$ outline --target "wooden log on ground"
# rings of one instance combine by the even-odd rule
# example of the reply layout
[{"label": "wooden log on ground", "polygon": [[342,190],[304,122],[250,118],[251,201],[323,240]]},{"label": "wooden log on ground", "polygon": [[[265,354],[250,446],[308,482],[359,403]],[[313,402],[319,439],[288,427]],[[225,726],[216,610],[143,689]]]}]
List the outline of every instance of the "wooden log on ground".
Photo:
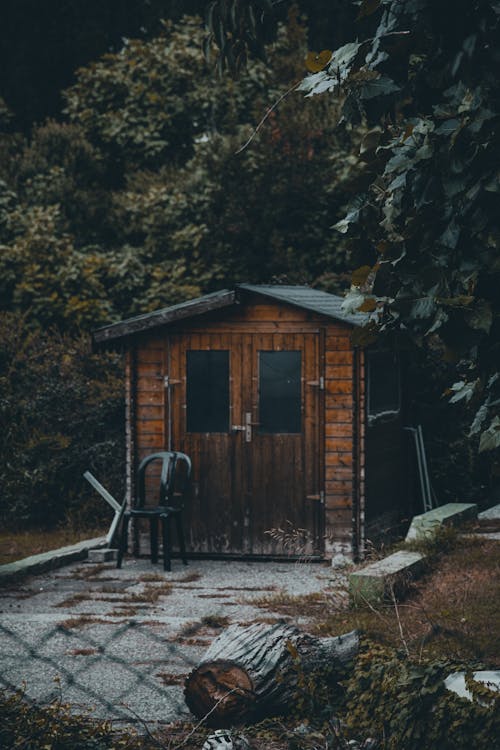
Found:
[{"label": "wooden log on ground", "polygon": [[313,673],[318,679],[333,680],[336,673],[343,672],[353,663],[359,649],[359,638],[356,630],[338,637],[316,638],[282,622],[271,626],[257,623],[249,626],[233,625],[224,630],[211,644],[200,663],[186,679],[184,695],[187,705],[192,713],[200,719],[205,718],[208,725],[215,727],[225,727],[259,720],[267,716],[286,713],[295,706],[300,681]]}]

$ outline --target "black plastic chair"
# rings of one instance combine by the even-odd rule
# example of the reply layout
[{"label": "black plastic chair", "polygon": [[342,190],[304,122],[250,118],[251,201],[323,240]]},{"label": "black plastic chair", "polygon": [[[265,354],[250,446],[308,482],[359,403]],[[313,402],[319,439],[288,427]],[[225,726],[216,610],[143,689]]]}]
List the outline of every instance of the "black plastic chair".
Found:
[{"label": "black plastic chair", "polygon": [[[184,534],[182,522],[182,512],[191,473],[191,460],[187,455],[181,452],[164,451],[152,454],[143,459],[139,466],[137,476],[137,501],[135,507],[126,510],[123,515],[122,527],[117,559],[117,567],[121,568],[123,557],[127,549],[128,531],[130,518],[144,518],[149,520],[150,531],[151,563],[158,563],[158,525],[161,521],[162,533],[164,570],[171,571],[171,518],[175,520],[181,558],[184,564],[187,565]],[[159,459],[162,463],[159,493],[159,504],[151,507],[145,507],[146,486],[146,469]],[[137,556],[139,552],[138,545],[134,552]]]}]

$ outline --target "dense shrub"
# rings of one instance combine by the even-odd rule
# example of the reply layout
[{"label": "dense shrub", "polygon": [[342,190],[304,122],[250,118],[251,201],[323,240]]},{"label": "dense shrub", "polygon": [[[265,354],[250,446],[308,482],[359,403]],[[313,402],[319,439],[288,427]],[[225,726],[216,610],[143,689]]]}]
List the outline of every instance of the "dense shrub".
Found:
[{"label": "dense shrub", "polygon": [[444,679],[453,671],[461,671],[460,667],[449,662],[421,661],[415,662],[396,652],[369,644],[360,655],[353,675],[346,684],[346,718],[349,729],[358,736],[378,738],[382,750],[469,750],[490,750],[494,745],[494,738],[500,736],[500,694],[480,684],[466,680],[474,697],[473,701],[458,696],[444,688]]},{"label": "dense shrub", "polygon": [[58,701],[44,707],[40,707],[24,698],[21,692],[11,693],[0,691],[0,712],[2,716],[0,727],[0,747],[5,748],[24,748],[28,750],[119,750],[147,750],[154,745],[132,732],[118,732],[113,729],[111,722],[93,719],[91,715],[74,715],[69,706]]},{"label": "dense shrub", "polygon": [[49,527],[64,520],[79,526],[109,519],[110,510],[81,477],[85,469],[91,469],[116,497],[123,493],[124,463],[123,383],[120,356],[113,354],[92,354],[89,336],[72,337],[29,327],[25,317],[12,313],[1,313],[0,318],[0,422],[3,426],[0,436],[0,483],[2,487],[0,519],[6,527],[29,526]]}]

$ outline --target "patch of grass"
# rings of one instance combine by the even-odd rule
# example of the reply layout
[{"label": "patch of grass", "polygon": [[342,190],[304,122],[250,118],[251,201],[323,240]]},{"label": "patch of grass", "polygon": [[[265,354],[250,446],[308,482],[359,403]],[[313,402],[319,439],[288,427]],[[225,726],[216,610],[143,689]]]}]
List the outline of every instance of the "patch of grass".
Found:
[{"label": "patch of grass", "polygon": [[109,616],[129,617],[133,617],[138,614],[140,608],[126,605],[119,605],[117,608],[112,610],[109,614]]},{"label": "patch of grass", "polygon": [[188,572],[180,578],[173,582],[176,584],[179,583],[185,583],[194,582],[199,580],[203,577],[200,573],[196,572]]},{"label": "patch of grass", "polygon": [[72,578],[79,580],[102,580],[99,575],[107,569],[107,565],[103,563],[98,564],[89,566],[90,567],[83,567],[79,569],[72,574]]},{"label": "patch of grass", "polygon": [[103,619],[94,617],[87,615],[80,615],[76,617],[70,618],[62,622],[61,622],[59,627],[64,630],[65,629],[74,629],[91,625],[108,623],[108,621]]},{"label": "patch of grass", "polygon": [[196,647],[199,646],[208,647],[211,642],[209,638],[195,637],[188,637],[174,636],[168,639],[171,643],[180,644]]},{"label": "patch of grass", "polygon": [[69,607],[75,606],[83,601],[88,601],[91,597],[89,592],[79,592],[72,595],[66,599],[54,605],[54,607],[58,608]]},{"label": "patch of grass", "polygon": [[226,627],[230,624],[230,619],[226,616],[215,614],[209,614],[196,621],[191,621],[187,623],[180,629],[179,634],[180,638],[188,638],[198,633],[204,629],[222,629]]},{"label": "patch of grass", "polygon": [[186,676],[185,674],[177,674],[165,672],[157,673],[156,677],[158,677],[164,685],[181,685],[184,683]]},{"label": "patch of grass", "polygon": [[220,629],[224,628],[228,626],[230,622],[229,618],[226,616],[215,614],[209,614],[202,617],[201,622],[202,626],[214,629]]},{"label": "patch of grass", "polygon": [[442,556],[450,553],[457,549],[460,544],[461,539],[456,528],[452,526],[440,526],[432,532],[420,538],[399,545],[398,548],[402,549],[415,551],[425,555],[429,562],[433,563],[440,559]]},{"label": "patch of grass", "polygon": [[323,592],[314,592],[303,595],[293,595],[284,591],[280,591],[273,594],[265,595],[261,597],[251,598],[241,600],[241,603],[248,604],[273,612],[295,616],[306,616],[313,617],[324,611],[328,604],[328,596]]},{"label": "patch of grass", "polygon": [[241,591],[254,592],[252,591],[259,592],[272,592],[277,590],[277,586],[271,585],[269,586],[251,586],[231,587],[231,591]]},{"label": "patch of grass", "polygon": [[165,581],[165,575],[155,572],[153,573],[147,573],[140,575],[137,579],[138,582],[142,582],[146,583],[151,582],[161,582]]},{"label": "patch of grass", "polygon": [[198,598],[203,598],[210,599],[215,598],[220,599],[224,599],[231,598],[231,594],[227,593],[222,593],[214,592],[212,593],[200,594],[199,593]]},{"label": "patch of grass", "polygon": [[99,595],[100,594],[122,594],[123,592],[123,586],[110,585],[106,585],[102,587],[98,590]]},{"label": "patch of grass", "polygon": [[500,633],[498,627],[500,592],[500,546],[497,542],[480,539],[459,537],[459,541],[447,555],[440,558],[428,574],[413,585],[406,599],[399,604],[387,603],[332,613],[325,618],[317,619],[313,631],[322,635],[334,635],[356,628],[375,641],[396,648],[404,647],[415,658],[453,658],[461,661],[476,660],[493,667],[500,666]]},{"label": "patch of grass", "polygon": [[14,532],[0,532],[0,565],[18,561],[30,556],[46,552],[70,545],[86,539],[102,536],[107,532],[100,529],[77,531],[73,529],[59,528],[52,531],[45,531],[29,530]]},{"label": "patch of grass", "polygon": [[179,637],[183,638],[190,637],[196,634],[201,630],[203,626],[201,620],[196,621],[190,621],[185,624],[179,631]]},{"label": "patch of grass", "polygon": [[164,581],[160,586],[152,585],[146,585],[144,589],[139,592],[135,592],[125,595],[120,601],[127,603],[134,603],[138,604],[142,603],[147,604],[152,604],[157,602],[162,596],[166,596],[170,594],[172,590],[172,583]]},{"label": "patch of grass", "polygon": [[94,648],[76,648],[65,652],[67,655],[76,656],[86,656],[95,655],[101,653],[100,649]]}]

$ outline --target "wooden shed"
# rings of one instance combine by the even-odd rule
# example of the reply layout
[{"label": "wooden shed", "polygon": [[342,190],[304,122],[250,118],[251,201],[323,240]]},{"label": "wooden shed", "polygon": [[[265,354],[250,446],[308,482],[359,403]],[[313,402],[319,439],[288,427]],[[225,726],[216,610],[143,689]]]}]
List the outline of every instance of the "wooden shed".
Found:
[{"label": "wooden shed", "polygon": [[[186,523],[190,555],[263,557],[302,556],[328,558],[340,553],[354,558],[363,552],[366,517],[374,518],[387,512],[401,514],[403,452],[401,446],[400,387],[396,353],[378,352],[371,367],[382,371],[371,387],[370,399],[383,416],[381,433],[367,407],[367,356],[350,341],[353,328],[365,321],[362,314],[343,314],[341,298],[306,286],[242,285],[110,325],[93,333],[96,346],[123,346],[126,352],[127,434],[127,489],[133,498],[135,468],[146,454],[166,449],[181,450],[192,457],[193,479]],[[373,508],[369,496],[370,477],[364,476],[371,431],[373,435]]]}]

